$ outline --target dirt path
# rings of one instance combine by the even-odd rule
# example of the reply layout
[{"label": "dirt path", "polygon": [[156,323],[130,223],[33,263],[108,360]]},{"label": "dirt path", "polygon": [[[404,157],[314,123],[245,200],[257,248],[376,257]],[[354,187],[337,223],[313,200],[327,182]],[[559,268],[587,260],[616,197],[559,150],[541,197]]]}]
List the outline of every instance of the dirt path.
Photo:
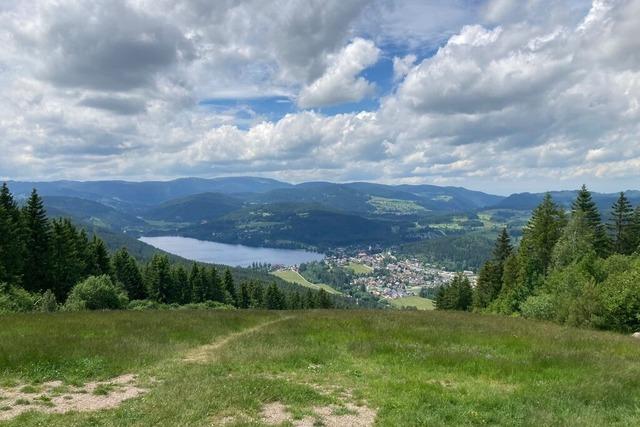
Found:
[{"label": "dirt path", "polygon": [[226,335],[211,343],[201,346],[189,351],[182,360],[188,363],[203,363],[212,361],[214,358],[215,352],[226,345],[230,342],[239,338],[261,330],[278,323],[294,318],[294,316],[284,316],[274,320],[268,321],[232,334]]}]

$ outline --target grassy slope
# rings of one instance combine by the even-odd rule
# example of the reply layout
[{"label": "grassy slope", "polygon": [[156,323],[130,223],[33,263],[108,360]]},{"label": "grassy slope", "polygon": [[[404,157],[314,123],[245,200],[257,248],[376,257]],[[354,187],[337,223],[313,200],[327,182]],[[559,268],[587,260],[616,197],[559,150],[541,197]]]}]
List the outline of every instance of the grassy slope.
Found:
[{"label": "grassy slope", "polygon": [[[480,316],[466,313],[370,311],[324,311],[289,313],[245,312],[177,312],[62,313],[53,315],[19,315],[3,317],[0,332],[0,382],[22,376],[31,379],[59,378],[90,379],[130,372],[157,377],[160,381],[145,397],[127,401],[119,408],[92,413],[57,415],[28,413],[6,424],[11,426],[146,425],[212,425],[223,416],[244,414],[255,418],[265,403],[280,401],[299,413],[333,398],[319,394],[313,385],[334,385],[353,390],[354,395],[378,410],[377,426],[444,425],[639,425],[640,357],[638,341],[616,334],[575,329],[505,317]],[[179,359],[186,350],[212,339],[271,320],[280,315],[293,316],[251,334],[237,337],[214,351],[215,358],[206,364],[186,364]]]},{"label": "grassy slope", "polygon": [[406,307],[415,307],[420,310],[434,310],[434,305],[433,301],[429,299],[416,296],[409,296],[406,297],[389,300],[390,304],[395,307],[399,308]]},{"label": "grassy slope", "polygon": [[364,264],[353,262],[351,262],[344,267],[348,269],[349,269],[354,272],[354,273],[359,275],[362,274],[368,274],[372,272],[373,272],[373,268],[370,267]]},{"label": "grassy slope", "polygon": [[330,286],[325,284],[319,284],[311,283],[301,275],[295,271],[289,270],[284,270],[282,271],[277,271],[270,273],[279,278],[288,282],[293,283],[309,288],[317,290],[322,289],[330,293],[337,294],[342,294]]}]

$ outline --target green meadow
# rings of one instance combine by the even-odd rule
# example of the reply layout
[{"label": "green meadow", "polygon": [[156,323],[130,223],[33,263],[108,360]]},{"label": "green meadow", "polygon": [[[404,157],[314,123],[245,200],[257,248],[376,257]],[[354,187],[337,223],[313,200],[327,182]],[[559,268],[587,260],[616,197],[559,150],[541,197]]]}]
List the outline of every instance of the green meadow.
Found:
[{"label": "green meadow", "polygon": [[432,310],[435,308],[434,303],[432,300],[418,296],[409,296],[390,300],[388,301],[392,306],[397,308],[414,307],[419,310]]},{"label": "green meadow", "polygon": [[271,273],[275,276],[290,283],[297,284],[311,289],[318,290],[323,289],[329,293],[336,294],[342,294],[332,287],[328,285],[320,283],[316,284],[309,281],[297,272],[292,270],[279,270]]},{"label": "green meadow", "polygon": [[[584,330],[514,318],[451,312],[349,311],[179,311],[93,312],[14,315],[0,316],[0,394],[14,386],[35,394],[29,410],[0,424],[12,426],[205,426],[216,425],[249,426],[275,425],[290,426],[306,420],[312,425],[324,424],[317,408],[333,408],[333,417],[352,416],[351,425],[367,425],[367,416],[377,426],[468,425],[534,425],[627,426],[640,424],[640,340],[613,333]],[[136,374],[148,391],[117,406],[93,412],[43,413],[36,403],[38,390],[45,381],[62,380],[64,385],[80,386],[89,381],[105,380],[124,374]],[[269,418],[265,408],[285,408],[289,419]],[[0,407],[7,411],[19,403],[0,396]],[[108,396],[112,389],[103,386],[93,393]]]}]

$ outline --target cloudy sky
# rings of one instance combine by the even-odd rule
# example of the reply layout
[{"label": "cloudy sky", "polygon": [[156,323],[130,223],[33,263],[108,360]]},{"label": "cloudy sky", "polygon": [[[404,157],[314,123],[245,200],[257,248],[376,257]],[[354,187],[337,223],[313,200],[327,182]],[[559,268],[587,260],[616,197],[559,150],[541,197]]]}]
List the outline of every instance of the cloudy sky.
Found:
[{"label": "cloudy sky", "polygon": [[459,185],[496,193],[572,188],[583,182],[600,191],[640,188],[640,0],[549,1],[545,0],[213,0],[4,0],[0,6],[0,178],[39,180],[124,178],[134,180],[237,175],[266,176],[295,182],[317,180]]}]

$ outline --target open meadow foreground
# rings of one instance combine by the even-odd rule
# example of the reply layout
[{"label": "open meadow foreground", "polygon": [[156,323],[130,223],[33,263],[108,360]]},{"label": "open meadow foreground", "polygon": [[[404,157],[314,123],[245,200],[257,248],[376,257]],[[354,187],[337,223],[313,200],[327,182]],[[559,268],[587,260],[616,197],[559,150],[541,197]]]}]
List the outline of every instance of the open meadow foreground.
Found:
[{"label": "open meadow foreground", "polygon": [[448,312],[321,311],[276,312],[260,311],[125,311],[3,315],[0,331],[0,426],[134,425],[323,426],[495,425],[638,425],[640,421],[640,341],[620,334],[584,330],[515,318]]}]

